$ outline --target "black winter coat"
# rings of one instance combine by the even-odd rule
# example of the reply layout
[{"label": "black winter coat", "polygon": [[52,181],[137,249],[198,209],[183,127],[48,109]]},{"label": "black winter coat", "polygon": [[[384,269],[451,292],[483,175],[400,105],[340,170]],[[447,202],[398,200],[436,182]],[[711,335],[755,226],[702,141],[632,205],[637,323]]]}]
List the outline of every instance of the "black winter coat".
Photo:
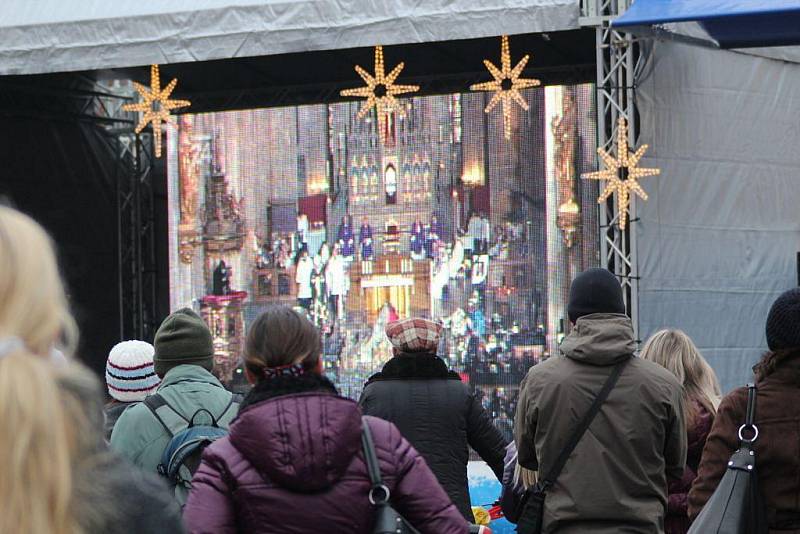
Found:
[{"label": "black winter coat", "polygon": [[392,422],[423,457],[455,505],[469,522],[474,522],[468,489],[467,466],[470,445],[494,472],[498,480],[502,479],[506,441],[476,397],[453,371],[449,371],[444,361],[430,353],[397,355],[385,364],[382,371],[369,379],[360,400],[364,414],[378,417]]}]

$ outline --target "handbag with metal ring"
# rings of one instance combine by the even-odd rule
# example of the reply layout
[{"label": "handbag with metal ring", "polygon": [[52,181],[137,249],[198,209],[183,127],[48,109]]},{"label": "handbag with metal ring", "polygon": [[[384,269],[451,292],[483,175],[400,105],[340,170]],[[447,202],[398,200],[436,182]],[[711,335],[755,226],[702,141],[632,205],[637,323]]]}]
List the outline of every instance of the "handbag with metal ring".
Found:
[{"label": "handbag with metal ring", "polygon": [[369,492],[369,501],[376,509],[376,520],[373,530],[373,534],[421,534],[390,505],[391,494],[389,488],[383,483],[371,433],[366,419],[362,418],[362,445],[369,475],[372,486]]},{"label": "handbag with metal ring", "polygon": [[755,420],[757,388],[754,384],[749,384],[746,419],[738,431],[739,447],[729,460],[726,471],[714,492],[689,529],[688,534],[768,534],[768,524],[764,502],[757,483],[756,454],[753,446],[759,435]]}]

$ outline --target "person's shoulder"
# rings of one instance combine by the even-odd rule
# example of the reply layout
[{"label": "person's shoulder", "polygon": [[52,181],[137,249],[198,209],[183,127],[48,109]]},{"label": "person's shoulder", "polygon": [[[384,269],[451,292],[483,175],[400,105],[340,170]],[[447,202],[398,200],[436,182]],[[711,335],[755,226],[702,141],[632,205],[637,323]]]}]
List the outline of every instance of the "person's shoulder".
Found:
[{"label": "person's shoulder", "polygon": [[143,402],[137,402],[139,403],[132,404],[125,408],[119,416],[115,426],[115,430],[118,427],[123,428],[134,427],[138,427],[143,424],[147,425],[152,422],[157,422],[148,406]]}]

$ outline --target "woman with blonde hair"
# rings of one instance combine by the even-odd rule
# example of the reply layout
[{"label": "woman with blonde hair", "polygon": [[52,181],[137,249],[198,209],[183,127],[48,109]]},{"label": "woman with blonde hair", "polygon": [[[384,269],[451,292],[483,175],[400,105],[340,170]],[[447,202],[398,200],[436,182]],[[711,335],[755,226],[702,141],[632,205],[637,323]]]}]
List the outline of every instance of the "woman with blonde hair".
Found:
[{"label": "woman with blonde hair", "polygon": [[711,429],[721,397],[720,387],[716,375],[690,338],[681,330],[662,330],[652,335],[645,344],[639,356],[643,359],[653,361],[673,373],[683,385],[683,404],[688,437],[687,461],[682,479],[670,481],[667,514],[665,520],[665,534],[685,534],[689,529],[688,508],[688,493],[697,474],[704,445]]},{"label": "woman with blonde hair", "polygon": [[3,504],[3,512],[0,516],[0,533],[69,534],[78,531],[72,500],[73,476],[71,462],[75,452],[75,441],[62,404],[49,359],[58,343],[70,353],[76,341],[74,322],[69,314],[50,239],[41,227],[30,218],[8,207],[0,206],[0,427],[7,430],[0,433],[0,500]]},{"label": "woman with blonde hair", "polygon": [[[82,488],[94,487],[103,475],[85,463],[103,443],[100,423],[95,433],[87,430],[91,425],[83,424],[77,408],[80,404],[65,396],[59,373],[66,371],[63,360],[60,369],[53,363],[62,350],[71,357],[77,341],[77,329],[69,312],[52,244],[45,231],[32,219],[11,208],[0,206],[0,428],[5,429],[0,434],[0,500],[3,504],[0,516],[0,534],[89,534],[114,531],[108,529],[110,522],[103,523],[103,528],[93,528],[100,523],[89,521],[96,504]],[[123,531],[130,526],[121,521],[119,526]],[[108,500],[109,494],[91,493]],[[101,411],[92,420],[102,422]]]}]

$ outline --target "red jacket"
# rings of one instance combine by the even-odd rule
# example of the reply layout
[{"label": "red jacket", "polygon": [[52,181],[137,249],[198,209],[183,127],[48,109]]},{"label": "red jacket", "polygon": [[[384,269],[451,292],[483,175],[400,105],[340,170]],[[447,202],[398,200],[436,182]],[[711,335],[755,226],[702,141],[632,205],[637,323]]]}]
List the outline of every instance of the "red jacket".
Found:
[{"label": "red jacket", "polygon": [[[368,499],[370,484],[361,446],[362,414],[356,403],[323,389],[268,398],[244,407],[231,427],[229,436],[216,442],[205,450],[201,466],[193,479],[193,488],[184,511],[184,518],[189,534],[277,533],[345,532],[355,534],[370,534],[374,520],[374,510]],[[469,527],[418,453],[401,435],[393,424],[376,418],[367,418],[372,432],[384,482],[390,488],[392,505],[423,534],[466,534]]]}]

